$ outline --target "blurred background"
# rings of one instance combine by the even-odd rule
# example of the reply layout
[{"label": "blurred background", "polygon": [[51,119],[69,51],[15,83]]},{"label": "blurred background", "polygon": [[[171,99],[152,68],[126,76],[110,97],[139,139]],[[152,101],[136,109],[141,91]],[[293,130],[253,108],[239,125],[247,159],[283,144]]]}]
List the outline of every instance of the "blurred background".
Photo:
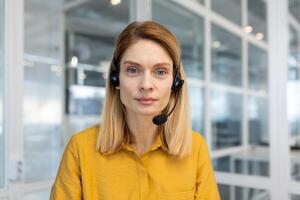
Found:
[{"label": "blurred background", "polygon": [[131,21],[154,20],[166,26],[179,38],[182,50],[182,59],[188,78],[191,113],[193,128],[204,136],[209,147],[221,196],[225,200],[300,200],[300,0],[107,0],[0,0],[0,200],[47,200],[54,180],[64,147],[70,136],[78,131],[100,122],[108,67],[112,56],[116,37]]}]

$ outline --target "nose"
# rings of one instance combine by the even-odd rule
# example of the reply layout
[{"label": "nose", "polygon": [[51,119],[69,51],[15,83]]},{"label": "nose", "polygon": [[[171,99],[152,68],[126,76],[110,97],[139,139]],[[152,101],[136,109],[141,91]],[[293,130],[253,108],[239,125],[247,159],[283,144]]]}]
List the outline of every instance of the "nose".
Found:
[{"label": "nose", "polygon": [[146,71],[143,76],[141,76],[140,84],[139,85],[139,89],[142,91],[152,91],[153,89],[153,81],[150,73],[146,73]]}]

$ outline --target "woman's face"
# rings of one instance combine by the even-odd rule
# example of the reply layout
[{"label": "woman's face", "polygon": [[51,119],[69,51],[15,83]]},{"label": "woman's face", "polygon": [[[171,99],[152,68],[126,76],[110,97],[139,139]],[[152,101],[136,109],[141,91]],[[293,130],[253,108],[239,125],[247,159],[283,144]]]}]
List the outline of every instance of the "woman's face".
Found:
[{"label": "woman's face", "polygon": [[120,94],[121,102],[124,104],[127,114],[136,116],[143,115],[154,116],[160,114],[167,105],[169,101],[171,93],[171,88],[173,80],[173,63],[171,58],[163,47],[151,40],[141,39],[129,47],[124,53],[120,63],[121,63],[119,76],[120,84],[117,88],[120,89]]}]

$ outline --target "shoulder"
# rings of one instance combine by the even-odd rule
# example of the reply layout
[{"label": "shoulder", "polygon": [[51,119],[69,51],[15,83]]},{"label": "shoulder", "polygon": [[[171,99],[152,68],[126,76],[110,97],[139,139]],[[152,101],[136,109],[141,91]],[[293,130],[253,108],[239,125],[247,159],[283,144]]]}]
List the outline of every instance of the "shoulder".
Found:
[{"label": "shoulder", "polygon": [[206,162],[210,160],[210,157],[208,147],[206,143],[205,138],[199,133],[195,131],[193,131],[192,136],[192,146],[193,146],[192,150],[195,155],[197,155],[197,158],[201,160],[198,161],[202,162]]},{"label": "shoulder", "polygon": [[88,139],[90,139],[97,136],[99,131],[100,125],[98,124],[95,125],[90,127],[76,133],[72,136],[75,140]]},{"label": "shoulder", "polygon": [[205,140],[203,136],[199,133],[195,131],[192,131],[192,145],[199,148],[201,146],[205,144]]},{"label": "shoulder", "polygon": [[192,151],[199,156],[200,153],[200,155],[203,154],[207,154],[208,152],[208,148],[204,137],[199,133],[195,131],[193,131],[192,134]]},{"label": "shoulder", "polygon": [[70,140],[71,145],[76,146],[77,149],[90,148],[96,149],[96,147],[97,137],[100,129],[100,125],[98,124],[91,127],[87,128],[72,135],[71,139]]}]

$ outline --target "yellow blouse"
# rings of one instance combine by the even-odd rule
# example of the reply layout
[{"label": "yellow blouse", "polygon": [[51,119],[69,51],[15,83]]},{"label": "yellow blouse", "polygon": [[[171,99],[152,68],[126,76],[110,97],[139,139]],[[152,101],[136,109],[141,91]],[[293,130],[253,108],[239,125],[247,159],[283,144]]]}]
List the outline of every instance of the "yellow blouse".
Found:
[{"label": "yellow blouse", "polygon": [[99,126],[94,126],[72,136],[65,150],[52,190],[50,200],[135,200],[190,200],[194,199],[201,200],[218,200],[220,199],[207,147],[203,138],[200,134],[193,132],[192,141],[192,153],[187,157],[183,159],[175,159],[169,156],[159,137],[156,140],[147,153],[139,157],[130,146],[123,146],[115,153],[103,155],[96,150],[96,143]]}]

